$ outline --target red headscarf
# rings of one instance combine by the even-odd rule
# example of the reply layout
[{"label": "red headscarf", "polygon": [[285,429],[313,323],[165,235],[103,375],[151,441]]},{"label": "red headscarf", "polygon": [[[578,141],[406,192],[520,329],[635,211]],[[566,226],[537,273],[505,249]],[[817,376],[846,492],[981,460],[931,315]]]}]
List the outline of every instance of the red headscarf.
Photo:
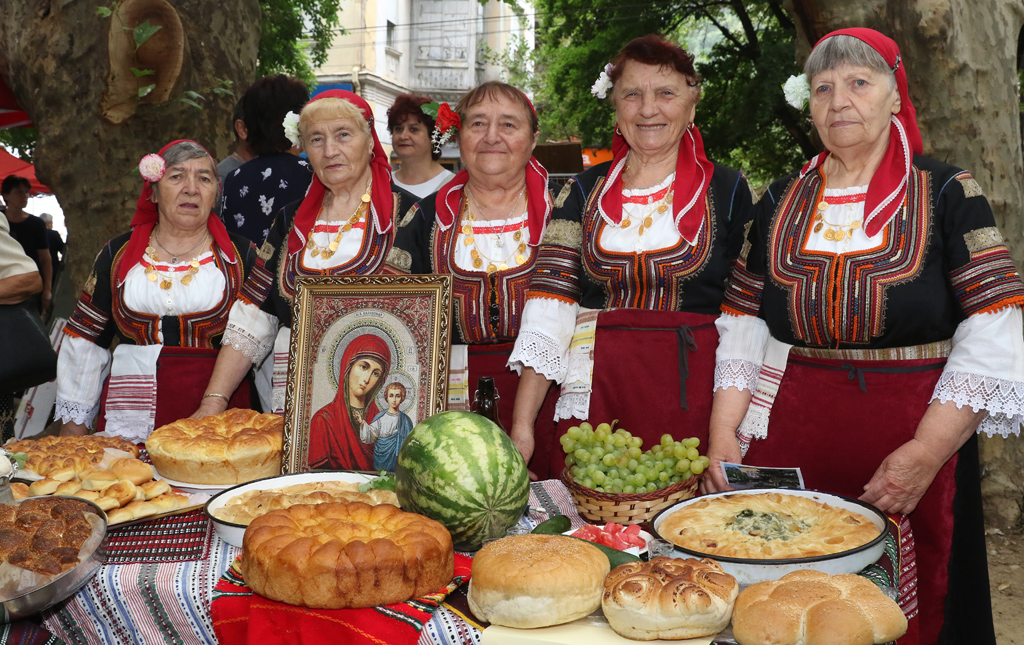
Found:
[{"label": "red headscarf", "polygon": [[[159,220],[158,205],[152,202],[153,184],[148,180],[144,180],[143,189],[138,199],[135,213],[130,225],[132,232],[118,272],[118,285],[122,285],[129,271],[141,260],[149,243],[152,232]],[[208,229],[214,241],[229,262],[234,263],[236,258],[233,244],[222,221],[211,211],[207,221]],[[175,140],[163,147],[158,154],[162,157],[166,151],[176,144],[184,142],[199,143],[189,140]]]},{"label": "red headscarf", "polygon": [[[696,125],[691,124],[686,130],[680,142],[673,188],[673,199],[672,206],[676,225],[682,237],[690,244],[695,244],[706,210],[706,194],[715,168],[705,154],[702,137]],[[622,175],[629,146],[616,125],[612,143],[613,160],[611,169],[605,182],[599,202],[599,209],[606,221],[618,226],[622,219]]]},{"label": "red headscarf", "polygon": [[[376,133],[372,111],[367,103],[360,96],[345,90],[330,90],[317,94],[307,105],[315,101],[326,98],[334,98],[344,100],[358,108],[369,126],[373,144],[373,149],[370,163],[372,176],[370,211],[378,233],[384,233],[390,230],[392,223],[393,197],[391,185],[391,171],[389,161]],[[307,192],[296,213],[288,239],[288,255],[301,251],[321,209],[326,189],[315,172],[312,181]]]},{"label": "red headscarf", "polygon": [[[548,172],[535,157],[531,157],[526,166],[527,221],[530,233],[528,245],[534,247],[539,245],[546,227],[552,207],[548,192]],[[435,199],[436,218],[440,227],[445,230],[452,226],[457,215],[464,187],[469,179],[468,171],[463,169],[439,190]],[[536,111],[531,101],[524,93],[523,96],[536,118]]]},{"label": "red headscarf", "polygon": [[[865,43],[880,54],[894,72],[900,101],[900,111],[891,117],[890,136],[889,144],[882,160],[869,183],[865,207],[865,234],[870,237],[876,235],[901,208],[906,196],[913,154],[922,154],[923,143],[916,119],[916,111],[909,96],[906,72],[898,46],[892,39],[874,30],[866,28],[850,28],[831,32],[818,41],[815,48],[830,37],[841,35],[851,36]],[[810,160],[801,171],[801,177],[822,164],[830,153],[826,150]]]}]

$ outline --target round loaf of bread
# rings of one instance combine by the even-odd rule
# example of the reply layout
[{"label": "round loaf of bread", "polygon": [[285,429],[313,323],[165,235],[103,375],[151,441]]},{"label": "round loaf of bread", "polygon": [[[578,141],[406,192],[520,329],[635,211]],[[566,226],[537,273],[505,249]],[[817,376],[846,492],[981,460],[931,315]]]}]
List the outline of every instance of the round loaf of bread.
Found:
[{"label": "round loaf of bread", "polygon": [[474,558],[473,571],[468,590],[468,603],[475,615],[493,624],[517,628],[534,628],[566,623],[589,615],[600,606],[604,580],[610,568],[608,559],[599,549],[579,539],[558,535],[529,534],[503,538],[485,545]]},{"label": "round loaf of bread", "polygon": [[440,523],[417,514],[404,512],[389,504],[373,506],[358,502],[294,506],[270,512],[253,520],[244,533],[241,567],[245,581],[258,595],[292,605],[324,609],[361,608],[397,603],[437,591],[451,581],[454,569],[454,553],[450,534]]},{"label": "round loaf of bread", "polygon": [[221,414],[200,419],[183,419],[156,429],[145,442],[155,469],[164,477],[186,483],[218,485],[231,485],[280,474],[283,443],[283,417],[271,414],[260,414],[252,410],[232,409]]},{"label": "round loaf of bread", "polygon": [[681,640],[717,634],[728,625],[740,587],[734,577],[724,572],[718,563],[710,559],[678,559],[660,556],[645,563],[629,563],[616,567],[605,580],[601,607],[612,629],[624,637],[636,640]]},{"label": "round loaf of bread", "polygon": [[757,583],[744,590],[737,599],[733,619],[733,635],[740,645],[801,645],[805,643],[825,643],[829,645],[865,645],[886,643],[897,639],[906,632],[908,623],[900,607],[874,584],[862,576],[852,574],[832,575],[810,570],[801,570],[786,575],[775,581]]}]

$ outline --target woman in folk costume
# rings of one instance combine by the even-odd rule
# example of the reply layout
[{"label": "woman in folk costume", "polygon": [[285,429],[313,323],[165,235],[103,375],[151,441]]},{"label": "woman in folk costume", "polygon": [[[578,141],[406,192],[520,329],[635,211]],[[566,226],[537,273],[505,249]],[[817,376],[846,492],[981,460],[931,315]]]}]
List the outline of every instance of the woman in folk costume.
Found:
[{"label": "woman in folk costume", "polygon": [[[158,154],[145,156],[139,166],[144,181],[130,232],[114,238],[101,249],[74,313],[65,328],[58,364],[56,418],[63,420],[62,435],[84,434],[99,405],[98,429],[142,443],[154,428],[177,420],[200,403],[204,381],[212,372],[230,308],[256,258],[256,247],[240,236],[229,234],[212,210],[218,196],[218,179],[215,161],[203,147],[193,141],[181,140],[166,144]],[[235,407],[251,408],[249,383],[240,379],[225,394]],[[115,336],[120,341],[111,358],[109,347]]]},{"label": "woman in folk costume", "polygon": [[[799,172],[773,183],[762,200],[724,303],[718,359],[721,374],[712,418],[708,491],[728,489],[716,464],[722,461],[801,468],[806,487],[858,497],[893,515],[906,514],[916,545],[916,597],[902,604],[910,620],[908,643],[994,643],[986,564],[976,433],[1016,434],[1024,414],[1024,345],[1021,314],[1024,289],[979,185],[967,171],[921,156],[922,141],[907,88],[907,74],[896,42],[873,30],[857,28],[835,31],[818,42],[805,65],[813,121],[826,149]],[[900,587],[913,588],[912,579],[903,579]]]},{"label": "woman in folk costume", "polygon": [[389,267],[398,216],[411,206],[415,198],[391,183],[390,165],[373,128],[373,115],[366,101],[351,92],[332,90],[318,94],[303,109],[299,117],[286,118],[286,131],[307,153],[315,175],[304,199],[282,208],[259,252],[259,260],[230,313],[224,344],[201,405],[194,415],[198,418],[223,412],[228,406],[226,394],[255,366],[263,365],[255,378],[264,410],[283,414],[291,325],[291,314],[298,277],[377,274],[394,271]]},{"label": "woman in folk costume", "polygon": [[[536,251],[550,216],[552,202],[547,172],[532,155],[539,136],[539,123],[532,103],[519,89],[505,83],[487,82],[465,93],[452,113],[446,104],[441,104],[436,124],[438,134],[456,135],[464,169],[436,193],[421,200],[411,214],[410,223],[401,230],[396,245],[410,252],[410,272],[451,274],[453,281],[454,323],[451,371],[463,380],[454,382],[449,395],[449,409],[466,405],[479,376],[492,376],[499,394],[498,414],[505,429],[511,427],[513,405],[519,377],[505,366],[519,329],[526,290],[536,264]],[[553,393],[548,404],[552,415],[555,398]]]},{"label": "woman in folk costume", "polygon": [[339,468],[365,470],[374,470],[374,442],[365,443],[360,440],[360,432],[363,424],[374,420],[379,412],[375,397],[385,383],[391,363],[391,352],[386,342],[376,335],[364,334],[353,339],[345,349],[340,364],[338,390],[333,400],[314,414],[310,423],[308,463],[313,468]]},{"label": "woman in folk costume", "polygon": [[[678,439],[693,436],[706,440],[714,373],[715,323],[731,266],[739,253],[744,227],[753,212],[751,192],[741,174],[708,161],[693,115],[701,92],[692,57],[685,50],[652,34],[629,42],[607,68],[593,90],[602,98],[610,85],[617,123],[613,143],[614,159],[574,177],[562,191],[538,253],[537,268],[528,292],[521,330],[509,365],[522,372],[511,436],[525,457],[539,453],[534,470],[541,477],[557,477],[565,463],[557,437],[584,418],[595,424],[616,420],[650,447],[666,432]],[[551,380],[563,384],[557,408],[558,433],[533,429],[544,394]]]}]

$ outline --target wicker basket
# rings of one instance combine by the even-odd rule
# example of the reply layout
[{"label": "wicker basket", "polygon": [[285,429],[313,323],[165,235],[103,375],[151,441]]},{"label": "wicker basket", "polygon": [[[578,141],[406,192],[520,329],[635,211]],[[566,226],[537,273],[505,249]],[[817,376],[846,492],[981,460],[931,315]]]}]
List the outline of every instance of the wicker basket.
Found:
[{"label": "wicker basket", "polygon": [[654,491],[640,494],[620,494],[601,492],[582,486],[572,479],[567,466],[559,477],[570,492],[580,514],[583,518],[594,521],[611,522],[622,524],[639,524],[651,519],[663,509],[677,502],[692,498],[696,493],[700,479],[700,475],[691,475],[688,479]]}]

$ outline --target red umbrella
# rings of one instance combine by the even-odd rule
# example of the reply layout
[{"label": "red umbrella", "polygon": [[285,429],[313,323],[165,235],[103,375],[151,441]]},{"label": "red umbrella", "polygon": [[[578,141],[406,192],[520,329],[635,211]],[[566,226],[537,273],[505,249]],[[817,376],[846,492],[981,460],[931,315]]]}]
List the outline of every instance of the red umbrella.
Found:
[{"label": "red umbrella", "polygon": [[33,124],[27,114],[22,110],[15,98],[12,91],[7,86],[2,77],[0,77],[0,129],[29,126]]},{"label": "red umbrella", "polygon": [[30,163],[18,158],[4,150],[0,147],[0,180],[9,175],[17,175],[26,178],[31,182],[31,194],[52,194],[51,190],[40,183],[36,177],[34,165]]}]

